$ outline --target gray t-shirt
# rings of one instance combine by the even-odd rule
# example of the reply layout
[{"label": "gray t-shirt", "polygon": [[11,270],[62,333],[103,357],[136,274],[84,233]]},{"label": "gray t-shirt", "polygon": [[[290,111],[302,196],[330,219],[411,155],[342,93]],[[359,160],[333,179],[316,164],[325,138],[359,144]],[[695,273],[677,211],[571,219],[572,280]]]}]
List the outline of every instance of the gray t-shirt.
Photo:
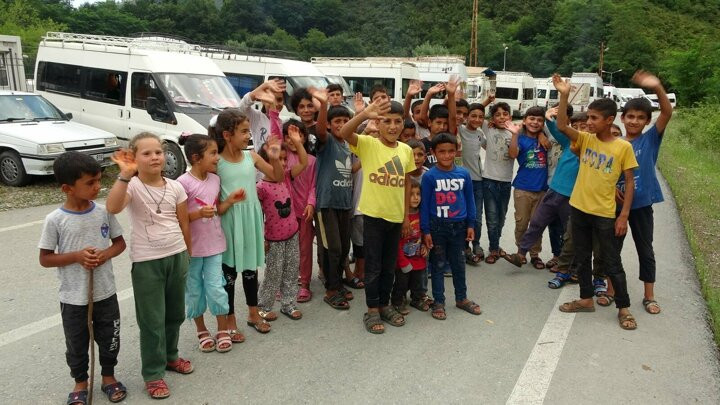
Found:
[{"label": "gray t-shirt", "polygon": [[316,155],[317,163],[316,191],[317,195],[316,208],[330,208],[344,210],[348,210],[353,208],[352,197],[353,183],[351,173],[352,168],[351,157],[351,153],[347,142],[338,140],[332,135],[328,133],[325,143],[319,144]]},{"label": "gray t-shirt", "polygon": [[[101,250],[111,246],[111,239],[122,235],[122,229],[114,215],[108,213],[105,206],[93,203],[90,209],[82,212],[69,211],[61,207],[55,210],[46,216],[43,229],[38,248],[55,251],[60,254],[82,250],[87,247],[94,247]],[[88,305],[88,271],[77,262],[67,266],[57,268],[57,275],[60,282],[59,293],[60,302],[73,305]],[[107,298],[116,293],[114,278],[111,261],[109,260],[100,266],[94,269],[93,301],[96,302]]]},{"label": "gray t-shirt", "polygon": [[505,129],[489,128],[485,122],[482,127],[486,137],[486,156],[483,177],[489,179],[505,182],[511,182],[512,178],[515,159],[509,157],[508,150],[512,136],[511,132]]},{"label": "gray t-shirt", "polygon": [[462,148],[462,158],[463,166],[468,170],[473,181],[482,181],[482,161],[480,153],[482,147],[485,143],[485,136],[483,131],[479,128],[472,130],[468,129],[465,125],[459,126],[459,133],[461,138]]}]

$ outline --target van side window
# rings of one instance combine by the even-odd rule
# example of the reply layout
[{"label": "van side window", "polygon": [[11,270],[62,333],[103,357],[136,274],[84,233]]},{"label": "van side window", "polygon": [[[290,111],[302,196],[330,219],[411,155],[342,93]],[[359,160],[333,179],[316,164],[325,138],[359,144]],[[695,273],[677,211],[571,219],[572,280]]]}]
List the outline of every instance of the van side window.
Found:
[{"label": "van side window", "polygon": [[532,100],[534,97],[535,99],[535,92],[533,88],[526,88],[524,89],[523,90],[523,99],[526,100]]},{"label": "van side window", "polygon": [[262,84],[264,80],[263,76],[251,75],[247,75],[231,73],[225,73],[228,80],[231,85],[240,97],[242,97],[246,94],[250,92]]},{"label": "van side window", "polygon": [[132,73],[131,80],[131,104],[133,108],[146,109],[147,98],[151,96],[164,100],[159,91],[157,91],[157,86],[149,73]]},{"label": "van side window", "polygon": [[[429,89],[437,84],[442,83],[435,81],[426,81],[428,82],[423,81],[421,93],[419,95],[419,99],[424,99]],[[438,99],[444,99],[446,96],[446,91],[442,91],[437,93],[431,98]],[[407,88],[405,87],[405,83],[403,83],[403,88],[404,94],[407,93]],[[405,79],[402,81],[408,80],[408,88],[409,86],[409,79]]]},{"label": "van side window", "polygon": [[497,99],[510,99],[517,100],[518,98],[519,92],[519,88],[497,87],[496,90],[496,94],[495,94]]},{"label": "van side window", "polygon": [[595,88],[591,86],[590,87],[589,96],[592,97],[594,96],[594,92]]},{"label": "van side window", "polygon": [[370,97],[370,92],[373,86],[377,84],[383,85],[388,90],[388,95],[391,99],[395,97],[394,93],[395,87],[395,80],[391,78],[374,78],[352,77],[345,77],[345,79],[354,93],[361,92],[364,97]]},{"label": "van side window", "polygon": [[126,85],[127,73],[118,71],[91,68],[87,68],[83,96],[86,99],[113,104],[124,105],[125,101]]},{"label": "van side window", "polygon": [[82,68],[79,66],[48,62],[39,62],[38,71],[39,69],[37,88],[39,90],[68,94],[69,95],[80,96],[81,90],[81,72]]}]

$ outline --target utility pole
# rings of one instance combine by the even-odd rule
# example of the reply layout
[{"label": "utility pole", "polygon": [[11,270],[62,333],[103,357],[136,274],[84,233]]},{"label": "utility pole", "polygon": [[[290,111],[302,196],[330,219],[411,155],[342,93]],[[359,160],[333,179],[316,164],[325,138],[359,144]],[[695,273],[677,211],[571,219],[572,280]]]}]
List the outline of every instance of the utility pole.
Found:
[{"label": "utility pole", "polygon": [[470,52],[470,56],[469,65],[473,67],[477,65],[478,61],[477,38],[478,12],[478,0],[473,0],[473,7],[471,27]]},{"label": "utility pole", "polygon": [[600,58],[599,63],[598,74],[601,78],[602,80],[603,74],[604,56],[605,46],[604,41],[601,41],[600,48]]}]

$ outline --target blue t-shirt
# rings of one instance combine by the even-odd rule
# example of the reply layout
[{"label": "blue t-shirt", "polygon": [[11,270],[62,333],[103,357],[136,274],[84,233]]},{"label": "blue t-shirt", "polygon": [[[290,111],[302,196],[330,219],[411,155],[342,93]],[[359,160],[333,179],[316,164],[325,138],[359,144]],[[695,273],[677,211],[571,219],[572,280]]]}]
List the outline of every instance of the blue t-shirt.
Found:
[{"label": "blue t-shirt", "polygon": [[467,227],[474,227],[476,222],[476,210],[471,177],[467,169],[454,165],[450,171],[444,171],[435,166],[422,176],[421,187],[420,222],[422,233],[430,233],[430,218],[439,218],[446,221],[458,222],[467,221]]},{"label": "blue t-shirt", "polygon": [[519,165],[519,169],[513,182],[512,186],[518,189],[528,191],[535,192],[547,190],[547,179],[548,175],[547,160],[547,151],[539,142],[537,138],[529,137],[523,133],[518,136],[518,144],[519,152],[517,158]]},{"label": "blue t-shirt", "polygon": [[559,158],[555,173],[550,183],[549,187],[556,192],[570,198],[576,180],[579,168],[579,158],[570,149],[570,141],[565,134],[559,131],[556,122],[552,120],[547,120],[546,126],[552,135],[562,148],[562,152]]},{"label": "blue t-shirt", "polygon": [[344,210],[348,210],[353,208],[352,197],[352,179],[351,172],[352,168],[351,155],[347,142],[337,140],[333,135],[328,134],[324,143],[318,143],[318,147],[316,155],[317,174],[316,181],[316,194],[317,198],[316,205],[317,208],[328,208]]},{"label": "blue t-shirt", "polygon": [[[631,207],[631,209],[635,209],[645,207],[664,200],[655,169],[663,134],[658,131],[654,124],[649,130],[632,140],[628,140],[632,146],[639,166],[634,171],[634,175],[635,191]],[[624,176],[620,176],[617,186],[620,191],[625,192],[625,183]]]}]

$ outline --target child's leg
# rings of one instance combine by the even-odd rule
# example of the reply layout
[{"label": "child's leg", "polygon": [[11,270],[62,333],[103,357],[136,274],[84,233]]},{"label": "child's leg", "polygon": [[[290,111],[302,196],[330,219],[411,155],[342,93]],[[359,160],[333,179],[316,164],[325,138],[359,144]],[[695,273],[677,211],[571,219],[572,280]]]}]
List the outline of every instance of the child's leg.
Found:
[{"label": "child's leg", "polygon": [[395,276],[395,269],[397,261],[398,247],[400,241],[402,230],[402,223],[392,223],[385,220],[381,219],[384,230],[381,240],[382,247],[381,256],[381,271],[379,279],[379,308],[387,307],[390,303],[391,294]]},{"label": "child's leg", "polygon": [[452,276],[456,302],[463,302],[467,297],[467,292],[465,268],[465,262],[463,256],[463,247],[465,243],[465,239],[467,232],[467,226],[465,222],[451,222],[444,225],[449,228],[449,233],[446,245],[446,256],[452,270]]},{"label": "child's leg", "polygon": [[352,273],[349,266],[349,253],[351,244],[352,220],[352,210],[339,210],[337,214],[338,218],[338,222],[341,248],[341,267],[342,271],[339,275],[344,278],[352,278]]},{"label": "child's leg", "polygon": [[510,199],[511,195],[511,182],[498,182],[498,208],[499,218],[498,239],[499,239],[503,229],[508,209]]},{"label": "child's leg", "polygon": [[433,247],[430,252],[432,291],[434,301],[438,304],[445,304],[444,287],[444,275],[440,263],[441,258],[446,257],[449,239],[451,237],[450,230],[446,223],[437,220],[431,219],[431,234],[433,243]]},{"label": "child's leg", "polygon": [[594,288],[592,282],[591,260],[592,248],[592,231],[595,221],[593,215],[587,214],[577,209],[573,208],[571,213],[572,229],[572,236],[574,244],[574,261],[578,267],[578,277],[580,285],[580,296],[581,300],[591,300],[594,295]]},{"label": "child's leg", "polygon": [[[205,296],[211,313],[219,318],[223,318],[223,322],[229,310],[228,297],[227,293],[224,288],[224,280],[222,270],[222,254],[205,257],[202,271]],[[218,324],[218,329],[222,330],[226,329],[224,325]]]},{"label": "child's leg", "polygon": [[274,305],[276,292],[280,289],[281,281],[283,274],[283,265],[285,260],[284,255],[284,242],[268,241],[269,247],[266,254],[266,265],[263,283],[258,295],[258,304],[261,310],[266,311],[271,311]]},{"label": "child's leg", "polygon": [[483,182],[474,180],[472,182],[473,187],[474,199],[476,210],[476,224],[474,230],[475,234],[472,242],[473,252],[478,251],[480,238],[482,230],[482,218],[484,201],[483,200]]},{"label": "child's leg", "polygon": [[404,302],[408,288],[409,280],[409,273],[404,273],[399,269],[395,269],[395,278],[393,287],[391,295],[391,304],[395,306],[400,306]]},{"label": "child's leg", "polygon": [[281,304],[283,308],[297,305],[297,300],[298,286],[296,282],[300,263],[299,256],[299,236],[297,233],[290,239],[283,242],[284,246],[284,262],[282,266],[281,289],[282,299]]},{"label": "child's leg", "polygon": [[76,383],[75,391],[87,388],[89,358],[88,354],[89,340],[89,334],[87,326],[87,306],[81,306],[61,303],[60,307],[66,346],[66,361],[70,369],[70,373]]},{"label": "child's leg", "polygon": [[354,215],[351,220],[351,242],[355,261],[354,276],[360,280],[364,280],[364,266],[365,262],[364,258],[363,239],[363,215]]},{"label": "child's leg", "polygon": [[564,231],[561,220],[557,218],[549,224],[548,228],[549,232],[549,236],[553,258],[558,258],[560,255],[562,250],[563,236]]},{"label": "child's leg", "polygon": [[[567,198],[551,191],[542,198],[541,203],[535,209],[527,226],[526,230],[521,237],[518,247],[518,253],[523,256],[541,239],[544,231],[553,221],[558,222],[557,217],[557,207],[563,200],[567,200]],[[517,219],[517,207],[516,209],[516,221]]]},{"label": "child's leg", "polygon": [[519,250],[521,246],[521,241],[523,236],[527,230],[530,221],[532,209],[533,195],[534,193],[515,188],[513,191],[515,227],[514,233],[516,244]]},{"label": "child's leg", "polygon": [[318,213],[318,230],[319,238],[324,248],[322,270],[325,277],[326,296],[334,296],[342,287],[343,257],[343,246],[341,240],[340,223],[341,221],[340,216],[341,210],[327,209],[320,209]]},{"label": "child's leg", "polygon": [[483,187],[483,198],[487,231],[489,242],[489,250],[492,252],[498,251],[499,247],[500,231],[499,232],[500,222],[499,203],[500,199],[498,193],[497,182],[493,180],[485,179],[482,181]]},{"label": "child's leg", "polygon": [[654,221],[652,205],[636,209],[630,211],[629,220],[629,224],[638,255],[639,261],[639,279],[645,283],[645,298],[653,301],[654,297],[653,285],[656,279],[656,264],[653,246]]},{"label": "child's leg", "polygon": [[261,322],[261,318],[258,311],[258,291],[259,287],[258,274],[257,270],[246,269],[242,271],[241,276],[242,276],[243,288],[246,300],[246,304],[248,307],[248,319],[252,322]]},{"label": "child's leg", "polygon": [[222,268],[223,276],[225,280],[224,288],[226,293],[228,297],[228,316],[230,323],[228,327],[232,329],[237,329],[235,318],[234,308],[235,294],[235,283],[238,275],[237,271],[235,267],[231,267],[225,264],[222,264]]},{"label": "child's leg", "polygon": [[114,373],[114,368],[117,364],[117,358],[120,347],[120,312],[116,294],[103,300],[94,303],[93,310],[93,321],[94,337],[98,347],[99,362],[101,366],[102,382],[104,386],[115,382]]},{"label": "child's leg", "polygon": [[571,221],[568,217],[568,220],[563,237],[563,243],[560,256],[558,258],[558,263],[557,267],[559,272],[568,273],[571,266],[573,262],[574,256],[574,245],[572,235],[572,226]]},{"label": "child's leg", "polygon": [[616,306],[619,310],[630,306],[629,296],[627,290],[626,277],[621,263],[619,246],[615,236],[615,218],[593,217],[593,226],[597,233],[599,251],[599,255],[602,261],[607,275],[613,286]]},{"label": "child's leg", "polygon": [[165,312],[166,362],[171,363],[178,359],[178,352],[179,330],[185,318],[185,305],[184,300],[188,263],[188,253],[186,251],[167,257],[167,276],[165,286]]},{"label": "child's leg", "polygon": [[365,276],[364,280],[365,286],[366,304],[370,312],[377,312],[380,307],[388,306],[394,279],[394,272],[397,256],[397,247],[399,243],[402,225],[390,223],[382,219],[368,216],[364,216],[363,250],[365,257]]},{"label": "child's leg", "polygon": [[424,270],[413,270],[408,273],[409,277],[408,285],[410,292],[411,301],[422,301],[425,294],[425,291],[422,284],[423,278],[428,279]]},{"label": "child's leg", "polygon": [[309,288],[310,282],[312,275],[312,270],[313,250],[312,245],[314,234],[314,230],[312,221],[308,222],[303,218],[299,218],[299,266],[300,282],[303,288]]},{"label": "child's leg", "polygon": [[[201,257],[190,257],[185,294],[186,312],[187,318],[194,319],[202,316],[205,311],[207,306],[204,285],[204,274],[205,258]],[[199,332],[207,329],[199,329],[204,326],[204,322],[201,326],[196,323]]]}]

